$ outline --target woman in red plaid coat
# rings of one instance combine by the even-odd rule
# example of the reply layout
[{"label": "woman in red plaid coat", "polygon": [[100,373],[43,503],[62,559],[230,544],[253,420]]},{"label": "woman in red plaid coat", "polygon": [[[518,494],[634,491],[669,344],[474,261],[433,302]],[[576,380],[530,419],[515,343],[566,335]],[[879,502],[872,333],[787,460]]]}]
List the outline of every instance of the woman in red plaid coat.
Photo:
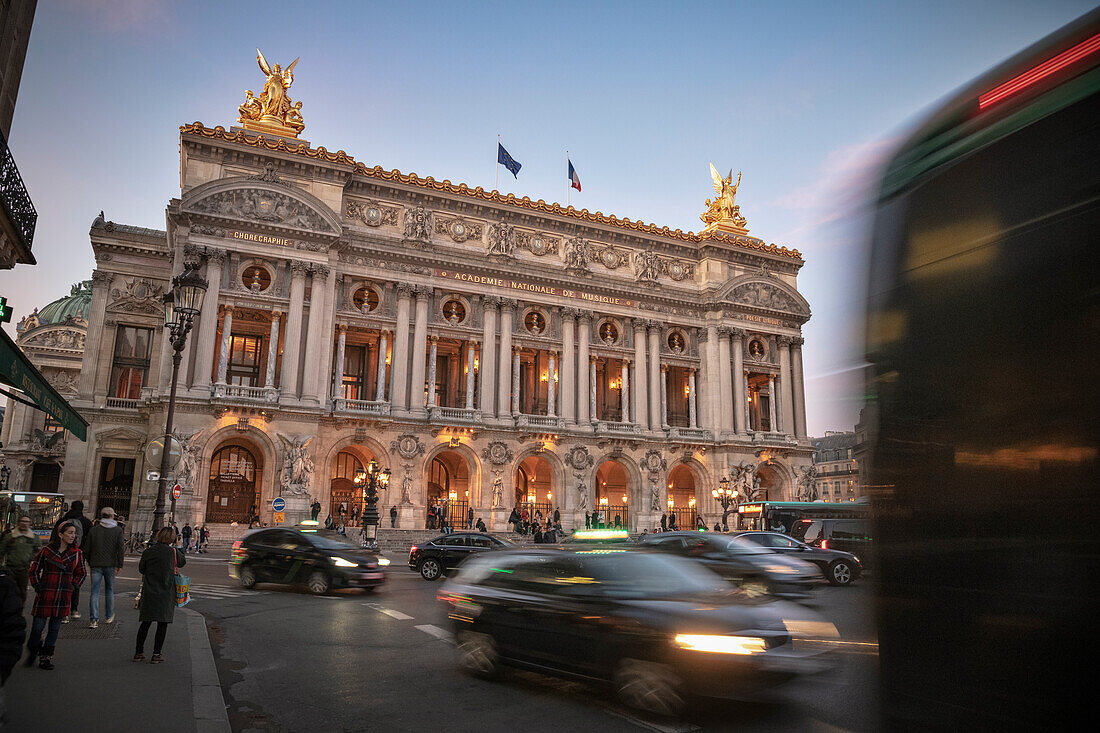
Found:
[{"label": "woman in red plaid coat", "polygon": [[[69,615],[72,592],[80,586],[85,577],[84,560],[80,550],[75,544],[77,531],[74,522],[66,520],[54,529],[48,545],[40,550],[29,567],[29,579],[36,592],[35,600],[32,610],[32,628],[28,643],[29,655],[24,665],[30,667],[38,657],[40,668],[47,670],[53,669],[52,656],[62,620]],[[43,632],[46,631],[45,642],[41,641]]]}]

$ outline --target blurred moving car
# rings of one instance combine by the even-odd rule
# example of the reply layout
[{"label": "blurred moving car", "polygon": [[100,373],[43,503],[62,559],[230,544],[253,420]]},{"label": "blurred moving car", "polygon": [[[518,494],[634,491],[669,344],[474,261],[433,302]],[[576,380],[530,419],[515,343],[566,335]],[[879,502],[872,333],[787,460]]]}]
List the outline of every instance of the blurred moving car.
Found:
[{"label": "blurred moving car", "polygon": [[741,700],[802,674],[827,670],[836,628],[805,607],[772,599],[752,599],[698,564],[677,557],[628,549],[517,550],[482,555],[468,560],[439,592],[454,623],[459,665],[469,673],[492,678],[505,664],[585,680],[610,681],[626,704],[662,714],[673,714],[683,707],[686,693]]},{"label": "blurred moving car", "polygon": [[812,563],[819,567],[825,579],[832,585],[847,586],[862,575],[862,565],[859,557],[851,553],[829,548],[814,547],[777,532],[748,531],[738,533],[734,535],[756,544],[775,553],[794,556],[800,560]]},{"label": "blurred moving car", "polygon": [[795,523],[790,533],[791,537],[808,545],[828,550],[839,550],[853,554],[859,558],[864,572],[870,572],[873,553],[873,544],[870,521],[865,519],[804,519]]},{"label": "blurred moving car", "polygon": [[514,543],[506,539],[487,534],[474,532],[457,532],[439,536],[419,546],[410,546],[408,562],[409,568],[419,573],[425,580],[435,581],[455,567],[472,554],[493,550],[499,550],[514,547]]},{"label": "blurred moving car", "polygon": [[748,593],[767,594],[793,600],[805,599],[818,584],[819,573],[816,567],[800,560],[778,555],[754,543],[719,533],[691,531],[676,531],[646,535],[638,539],[638,546],[699,561],[709,569],[741,587]]},{"label": "blurred moving car", "polygon": [[251,531],[240,540],[234,542],[229,563],[229,574],[245,588],[252,588],[258,581],[286,584],[305,584],[313,594],[323,594],[336,587],[362,588],[369,593],[386,581],[383,567],[389,564],[388,560],[348,542],[344,536],[334,532],[275,527]]}]

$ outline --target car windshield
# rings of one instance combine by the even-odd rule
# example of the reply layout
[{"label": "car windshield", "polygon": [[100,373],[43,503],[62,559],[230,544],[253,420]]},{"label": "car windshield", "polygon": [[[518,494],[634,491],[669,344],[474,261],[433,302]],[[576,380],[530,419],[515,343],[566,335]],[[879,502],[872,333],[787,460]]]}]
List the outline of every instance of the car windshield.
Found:
[{"label": "car windshield", "polygon": [[359,548],[347,540],[314,534],[305,535],[312,544],[319,549],[330,550],[354,550]]},{"label": "car windshield", "polygon": [[749,540],[740,537],[729,540],[726,548],[731,554],[748,555],[752,555],[769,554],[769,550]]},{"label": "car windshield", "polygon": [[717,575],[688,560],[671,556],[629,551],[602,551],[607,554],[576,554],[586,573],[591,575],[608,595],[625,598],[653,598],[728,592],[730,586]]}]

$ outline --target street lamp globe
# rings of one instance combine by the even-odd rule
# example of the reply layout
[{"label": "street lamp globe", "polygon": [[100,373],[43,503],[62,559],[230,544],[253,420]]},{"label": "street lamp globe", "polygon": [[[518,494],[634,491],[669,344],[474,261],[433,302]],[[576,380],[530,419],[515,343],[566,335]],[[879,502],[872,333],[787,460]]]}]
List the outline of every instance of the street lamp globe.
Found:
[{"label": "street lamp globe", "polygon": [[193,317],[200,312],[204,296],[209,284],[198,272],[199,263],[184,263],[184,272],[177,276],[173,280],[175,300],[175,310],[181,312],[183,315]]},{"label": "street lamp globe", "polygon": [[162,300],[164,309],[164,324],[166,328],[177,328],[180,324],[181,314],[175,310],[175,297],[173,291],[168,291],[162,296]]}]

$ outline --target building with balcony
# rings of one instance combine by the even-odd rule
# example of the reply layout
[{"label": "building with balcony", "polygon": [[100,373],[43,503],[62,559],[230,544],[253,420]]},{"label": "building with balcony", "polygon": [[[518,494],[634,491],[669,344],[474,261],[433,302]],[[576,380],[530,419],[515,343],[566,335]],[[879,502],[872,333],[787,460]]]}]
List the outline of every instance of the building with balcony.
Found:
[{"label": "building with balcony", "polygon": [[816,473],[815,484],[818,498],[829,502],[846,501],[853,501],[863,496],[861,462],[857,454],[857,434],[853,432],[827,431],[824,437],[810,439],[813,450],[813,462]]},{"label": "building with balcony", "polygon": [[37,264],[31,250],[37,219],[37,213],[7,144],[36,6],[36,0],[11,0],[0,4],[0,269],[11,269],[17,264]]},{"label": "building with balcony", "polygon": [[810,466],[803,385],[801,328],[811,311],[797,289],[800,254],[751,236],[734,200],[698,234],[364,165],[350,157],[246,121],[245,128],[181,126],[181,192],[167,204],[166,231],[144,230],[97,218],[89,231],[95,259],[86,351],[75,405],[91,421],[87,443],[70,445],[62,485],[66,494],[96,504],[106,464],[123,459],[138,482],[129,512],[135,521],[150,523],[155,497],[144,448],[163,431],[172,364],[162,322],[161,296],[185,262],[199,262],[210,285],[182,359],[175,423],[185,454],[173,477],[182,486],[177,522],[245,523],[253,506],[270,523],[272,498],[286,498],[289,522],[317,498],[325,515],[354,514],[362,503],[362,470],[373,458],[393,473],[378,509],[399,508],[399,527],[424,527],[426,508],[442,500],[463,517],[469,509],[499,530],[517,502],[561,510],[565,526],[583,525],[586,511],[620,515],[633,530],[655,526],[672,499],[710,518],[722,512],[710,492],[732,467],[749,462],[772,498],[793,497],[798,468]]}]

